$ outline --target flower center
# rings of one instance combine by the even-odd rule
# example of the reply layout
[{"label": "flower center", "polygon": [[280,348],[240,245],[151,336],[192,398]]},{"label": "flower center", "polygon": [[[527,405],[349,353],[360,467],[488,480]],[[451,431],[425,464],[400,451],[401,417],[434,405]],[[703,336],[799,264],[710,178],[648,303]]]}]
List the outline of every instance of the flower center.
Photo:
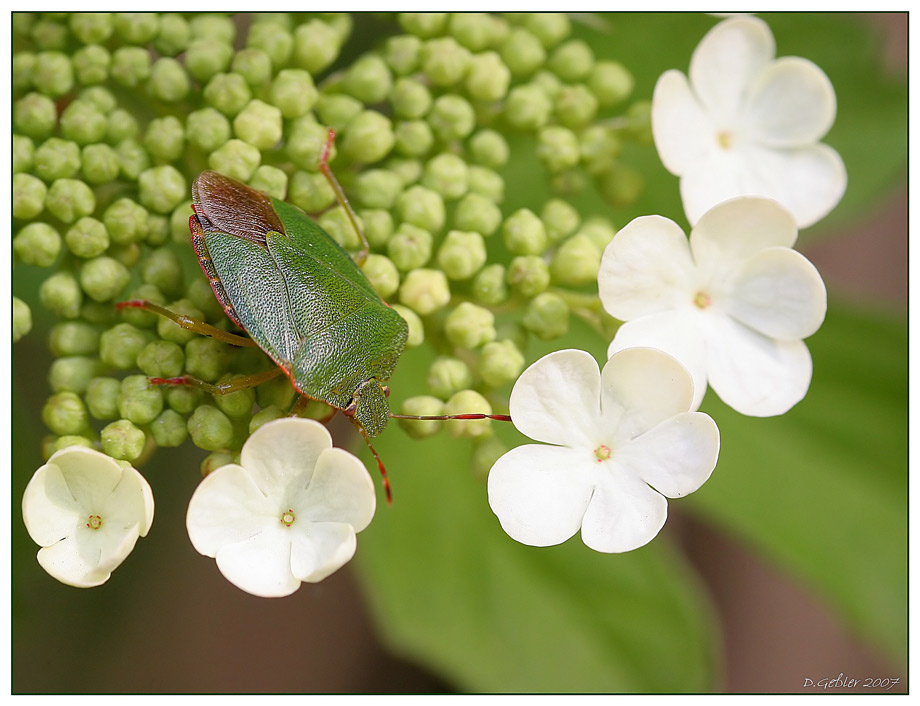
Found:
[{"label": "flower center", "polygon": [[90,515],[85,526],[91,529],[96,530],[100,529],[103,524],[101,516],[97,515]]},{"label": "flower center", "polygon": [[704,292],[700,291],[694,296],[693,302],[698,308],[702,309],[706,309],[711,305],[712,301],[710,296]]},{"label": "flower center", "polygon": [[612,455],[612,450],[607,446],[601,443],[594,451],[595,458],[598,463],[609,460]]},{"label": "flower center", "polygon": [[722,130],[717,135],[717,141],[720,147],[726,150],[731,149],[734,140],[734,136],[731,132],[727,130]]},{"label": "flower center", "polygon": [[296,518],[292,510],[288,509],[282,514],[280,519],[282,524],[287,527],[290,527],[294,522]]}]

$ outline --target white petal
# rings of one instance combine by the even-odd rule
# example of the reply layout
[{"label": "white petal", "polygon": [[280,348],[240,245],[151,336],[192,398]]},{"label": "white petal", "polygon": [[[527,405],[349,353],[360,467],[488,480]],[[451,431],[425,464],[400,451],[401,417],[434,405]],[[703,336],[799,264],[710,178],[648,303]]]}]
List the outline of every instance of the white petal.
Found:
[{"label": "white petal", "polygon": [[357,457],[339,448],[332,448],[324,451],[318,458],[311,483],[302,496],[304,501],[292,500],[298,507],[300,512],[312,522],[347,523],[358,533],[367,527],[374,515],[376,504],[376,496],[373,482],[365,466]]},{"label": "white petal", "polygon": [[680,190],[682,202],[687,219],[693,225],[711,208],[724,201],[753,192],[748,189],[750,167],[746,156],[736,149],[720,149],[712,152],[703,160],[689,166],[680,179]]},{"label": "white petal", "polygon": [[699,162],[718,147],[716,140],[719,131],[708,114],[703,111],[684,74],[675,70],[669,70],[662,74],[657,81],[652,98],[651,117],[652,131],[655,145],[662,163],[669,172],[679,176]]},{"label": "white petal", "polygon": [[797,228],[792,215],[778,203],[768,198],[752,197],[739,197],[718,204],[704,214],[690,232],[690,246],[694,259],[706,282],[718,285],[733,277],[738,269],[742,266],[756,253],[767,247],[778,246],[792,247],[797,237]]},{"label": "white petal", "polygon": [[[644,433],[664,420],[689,409],[693,401],[693,383],[690,374],[674,357],[656,348],[627,348],[612,355],[602,371],[602,391],[601,404],[606,427],[616,429],[616,436],[612,439],[617,446]],[[609,418],[612,424],[606,423]]]},{"label": "white petal", "polygon": [[49,546],[72,534],[78,523],[87,521],[82,517],[86,514],[81,505],[74,499],[60,470],[56,465],[48,463],[37,470],[28,484],[23,497],[22,505],[23,519],[31,538],[40,546]]},{"label": "white petal", "polygon": [[697,490],[710,476],[717,462],[720,445],[719,430],[712,418],[701,412],[691,412],[673,416],[621,448],[617,449],[615,460],[618,466],[622,466],[667,497],[682,497]]},{"label": "white petal", "polygon": [[784,340],[801,339],[814,334],[823,322],[827,307],[827,296],[824,284],[816,268],[802,254],[787,248],[767,248],[751,258],[737,275],[729,311],[734,318],[767,336]]},{"label": "white petal", "polygon": [[742,119],[744,138],[758,141],[767,146],[783,148],[803,147],[820,140],[832,126],[836,115],[836,100],[833,86],[824,72],[812,62],[798,57],[784,57],[773,62],[760,73],[751,85]]},{"label": "white petal", "polygon": [[335,572],[352,558],[356,549],[356,537],[354,528],[350,524],[325,522],[323,523],[309,523],[306,533],[297,532],[292,542],[291,567],[293,575],[301,581],[318,582]]},{"label": "white petal", "polygon": [[672,308],[691,299],[698,280],[686,236],[675,222],[660,216],[647,216],[634,219],[616,234],[604,251],[598,276],[599,295],[606,310],[613,316],[625,321]]},{"label": "white petal", "polygon": [[799,228],[804,228],[819,221],[837,205],[845,192],[847,183],[846,169],[838,153],[830,147],[822,143],[801,148],[786,150],[771,149],[751,144],[744,145],[745,161],[749,166],[744,189],[738,195],[747,194],[760,195],[776,200],[792,213]]},{"label": "white petal", "polygon": [[106,543],[104,540],[113,538],[101,536],[92,530],[85,528],[85,534],[77,533],[39,551],[37,556],[39,563],[47,573],[62,583],[81,588],[98,586],[107,581],[111,574],[122,562],[132,550],[138,537],[137,528],[135,527],[125,533],[120,533],[113,537],[117,541]]},{"label": "white petal", "polygon": [[731,125],[738,116],[744,94],[751,82],[775,56],[775,43],[768,26],[757,18],[746,16],[729,18],[718,24],[704,36],[692,55],[689,71],[691,85],[708,112],[717,120],[723,120],[725,125]]},{"label": "white petal", "polygon": [[613,356],[616,352],[633,347],[648,347],[660,349],[677,359],[690,374],[693,382],[693,401],[689,409],[698,409],[707,387],[707,359],[705,339],[700,326],[701,313],[688,306],[686,309],[671,311],[640,318],[621,325],[608,349],[608,356]]},{"label": "white petal", "polygon": [[708,373],[710,385],[724,402],[742,414],[761,417],[783,414],[804,397],[810,383],[812,372],[812,362],[806,345],[801,341],[779,341],[767,337],[727,317],[714,318],[710,320]]},{"label": "white petal", "polygon": [[247,472],[239,465],[231,464],[217,469],[204,478],[196,489],[190,501],[186,521],[189,537],[196,550],[203,555],[215,557],[224,545],[242,542],[259,533],[266,527],[282,521],[276,503],[268,500]]},{"label": "white petal", "polygon": [[309,484],[318,457],[325,450],[332,447],[332,440],[326,427],[313,420],[291,417],[287,417],[269,422],[257,429],[245,443],[241,452],[241,464],[266,496],[279,497],[278,493],[292,485],[304,488]]},{"label": "white petal", "polygon": [[583,519],[581,537],[587,546],[597,551],[608,553],[617,553],[630,551],[646,544],[657,535],[667,518],[667,502],[665,498],[629,472],[621,473],[620,468],[614,467],[604,482],[598,484]]},{"label": "white petal", "polygon": [[489,503],[506,533],[518,542],[534,546],[559,545],[577,532],[589,501],[596,475],[591,449],[571,449],[553,446],[523,445],[513,449],[499,458],[490,471],[488,481]]},{"label": "white petal", "polygon": [[57,452],[49,459],[49,463],[58,467],[64,476],[69,491],[76,501],[87,511],[96,511],[105,505],[109,496],[122,479],[122,467],[112,458],[95,450],[80,446],[71,446]]},{"label": "white petal", "polygon": [[523,372],[513,387],[508,406],[515,428],[532,439],[565,446],[588,447],[593,443],[600,418],[600,373],[597,363],[590,354],[579,350],[563,350],[549,354],[538,360]]},{"label": "white petal", "polygon": [[102,517],[107,527],[117,523],[123,530],[136,525],[141,536],[145,536],[152,524],[154,512],[154,502],[151,488],[145,478],[133,467],[127,467],[122,470],[122,476],[119,482],[98,512]]},{"label": "white petal", "polygon": [[218,568],[227,580],[246,592],[262,597],[279,597],[288,595],[296,591],[301,585],[301,581],[293,575],[291,566],[292,534],[279,522],[277,526],[266,527],[259,533],[239,542],[224,545],[218,552],[216,558]]}]

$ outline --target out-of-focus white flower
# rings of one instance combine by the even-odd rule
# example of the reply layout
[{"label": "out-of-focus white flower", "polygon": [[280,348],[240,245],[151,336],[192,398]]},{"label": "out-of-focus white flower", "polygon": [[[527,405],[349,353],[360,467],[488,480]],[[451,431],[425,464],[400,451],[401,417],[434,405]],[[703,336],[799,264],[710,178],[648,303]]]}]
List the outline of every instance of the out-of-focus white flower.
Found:
[{"label": "out-of-focus white flower", "polygon": [[187,515],[187,530],[197,552],[216,559],[219,570],[231,582],[246,592],[263,597],[279,597],[294,593],[303,582],[318,582],[351,560],[356,548],[356,534],[367,526],[375,513],[376,499],[372,480],[363,464],[352,454],[334,447],[326,427],[315,421],[301,418],[285,418],[266,423],[251,435],[242,448],[240,465],[232,464],[218,468],[203,479],[191,499]]},{"label": "out-of-focus white flower", "polygon": [[740,16],[724,20],[707,33],[692,55],[688,78],[676,69],[665,72],[659,79],[654,90],[651,115],[653,135],[660,158],[670,172],[680,177],[680,189],[687,218],[693,224],[716,203],[738,196],[751,195],[770,197],[788,208],[800,229],[817,222],[833,209],[845,191],[847,179],[844,164],[836,151],[820,142],[835,120],[836,100],[832,84],[820,68],[799,56],[775,59],[775,42],[768,25],[756,17]]},{"label": "out-of-focus white flower", "polygon": [[699,219],[688,240],[678,224],[660,216],[638,217],[618,232],[604,252],[598,277],[599,295],[607,312],[624,322],[609,348],[609,354],[634,346],[653,346],[674,355],[692,373],[695,390],[694,409],[699,406],[708,382],[723,401],[741,413],[754,416],[781,415],[805,396],[810,383],[813,363],[803,339],[815,333],[823,321],[827,306],[825,286],[814,265],[792,248],[798,233],[792,216],[775,201],[744,196],[717,205]]},{"label": "out-of-focus white flower", "polygon": [[706,414],[689,411],[693,396],[691,377],[673,357],[655,349],[635,348],[614,354],[600,372],[594,358],[582,350],[564,350],[549,354],[532,364],[515,383],[509,402],[514,427],[531,438],[552,445],[532,444],[516,447],[498,459],[490,471],[488,482],[489,503],[504,529],[514,539],[527,545],[546,546],[564,542],[580,529],[583,543],[600,552],[626,552],[644,545],[655,537],[667,519],[667,497],[682,497],[698,489],[709,477],[717,461],[720,441],[716,423]]},{"label": "out-of-focus white flower", "polygon": [[35,472],[26,489],[22,500],[23,520],[32,539],[41,546],[37,557],[40,564],[51,576],[66,584],[83,588],[101,585],[132,551],[138,538],[147,534],[153,521],[154,501],[150,486],[137,470],[102,453],[82,446],[71,446],[57,452]]}]

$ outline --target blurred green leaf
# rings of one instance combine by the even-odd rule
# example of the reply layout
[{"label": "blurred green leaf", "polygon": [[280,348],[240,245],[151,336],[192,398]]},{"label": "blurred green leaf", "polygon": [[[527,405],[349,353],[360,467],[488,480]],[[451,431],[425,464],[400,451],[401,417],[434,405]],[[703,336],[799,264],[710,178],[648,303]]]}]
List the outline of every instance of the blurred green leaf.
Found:
[{"label": "blurred green leaf", "polygon": [[857,630],[904,664],[907,645],[907,600],[908,340],[906,323],[863,314],[833,303],[823,328],[808,342],[814,359],[814,377],[806,399],[782,417],[762,419],[744,417],[727,408],[710,393],[702,407],[716,419],[722,433],[722,451],[717,468],[709,482],[687,501],[705,519],[746,541],[801,578],[826,597]]}]

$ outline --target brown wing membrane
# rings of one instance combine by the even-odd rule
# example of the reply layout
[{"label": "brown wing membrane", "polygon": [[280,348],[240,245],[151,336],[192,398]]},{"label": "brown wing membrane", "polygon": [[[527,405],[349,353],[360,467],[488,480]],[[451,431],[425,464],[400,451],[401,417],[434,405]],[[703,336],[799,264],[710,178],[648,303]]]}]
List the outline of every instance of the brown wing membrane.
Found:
[{"label": "brown wing membrane", "polygon": [[199,175],[192,186],[194,209],[199,218],[204,231],[216,230],[240,237],[253,242],[265,244],[265,234],[269,231],[285,232],[281,222],[268,196],[249,187],[213,171],[205,171]]}]

